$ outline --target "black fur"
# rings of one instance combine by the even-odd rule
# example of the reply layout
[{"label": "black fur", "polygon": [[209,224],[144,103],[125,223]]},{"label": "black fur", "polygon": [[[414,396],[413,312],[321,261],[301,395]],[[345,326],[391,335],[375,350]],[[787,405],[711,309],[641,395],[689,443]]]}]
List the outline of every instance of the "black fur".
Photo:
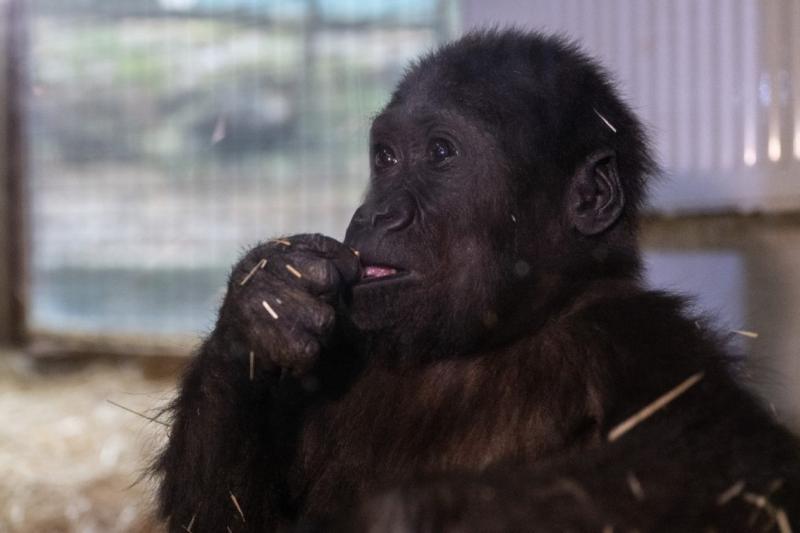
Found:
[{"label": "black fur", "polygon": [[[641,126],[597,65],[565,41],[511,30],[472,33],[412,65],[371,131],[372,180],[364,203],[353,217],[344,244],[318,235],[301,235],[255,247],[234,269],[216,327],[188,368],[174,406],[173,433],[154,470],[160,478],[159,508],[171,531],[259,531],[304,527],[353,531],[653,531],[780,531],[786,522],[800,529],[800,446],[732,379],[723,343],[674,296],[642,288],[636,239],[638,211],[654,168]],[[698,372],[702,380],[612,443],[607,438],[612,428]],[[377,266],[395,268],[397,276],[373,280]],[[741,489],[724,502],[719,497],[734,485]]]}]

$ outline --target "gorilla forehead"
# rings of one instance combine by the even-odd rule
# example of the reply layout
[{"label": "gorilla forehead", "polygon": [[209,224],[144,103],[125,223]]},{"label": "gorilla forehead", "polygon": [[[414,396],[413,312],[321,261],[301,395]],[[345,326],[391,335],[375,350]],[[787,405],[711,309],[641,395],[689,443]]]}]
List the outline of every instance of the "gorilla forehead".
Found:
[{"label": "gorilla forehead", "polygon": [[[578,93],[588,84],[601,88],[604,84],[602,75],[597,67],[574,46],[561,39],[514,31],[483,31],[468,34],[460,39],[424,57],[410,67],[393,96],[388,107],[403,105],[415,106],[436,104],[469,112],[491,122],[518,115],[523,110],[546,110],[555,98],[562,99],[565,91]],[[505,105],[514,100],[518,104],[510,108]]]},{"label": "gorilla forehead", "polygon": [[398,111],[405,116],[415,117],[424,109],[447,111],[464,117],[489,132],[503,150],[506,160],[513,163],[516,179],[525,182],[534,177],[538,183],[551,183],[558,188],[588,156],[602,148],[616,153],[626,195],[633,212],[645,196],[645,177],[656,173],[656,165],[651,157],[644,129],[627,105],[620,99],[608,74],[576,45],[563,38],[513,30],[476,31],[438,49],[413,64],[400,82],[384,112]]}]

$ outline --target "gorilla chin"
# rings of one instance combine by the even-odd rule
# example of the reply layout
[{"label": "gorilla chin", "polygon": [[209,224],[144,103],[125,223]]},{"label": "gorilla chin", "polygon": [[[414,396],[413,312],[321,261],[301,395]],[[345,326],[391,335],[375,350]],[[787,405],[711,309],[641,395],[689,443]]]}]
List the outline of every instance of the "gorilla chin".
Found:
[{"label": "gorilla chin", "polygon": [[[395,327],[401,327],[408,318],[407,313],[401,312],[413,306],[413,301],[421,296],[424,287],[423,278],[418,272],[384,267],[362,266],[362,276],[350,289],[349,294],[344,294],[346,317],[355,329],[362,332],[376,332]],[[380,268],[384,275],[366,275],[365,273],[374,272]]]}]

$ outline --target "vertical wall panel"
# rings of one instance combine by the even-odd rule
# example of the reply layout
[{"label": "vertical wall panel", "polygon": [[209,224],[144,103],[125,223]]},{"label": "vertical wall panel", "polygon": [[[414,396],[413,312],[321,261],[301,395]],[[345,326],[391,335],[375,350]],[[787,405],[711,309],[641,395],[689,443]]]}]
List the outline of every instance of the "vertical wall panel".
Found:
[{"label": "vertical wall panel", "polygon": [[790,29],[791,39],[789,43],[792,53],[790,54],[791,58],[791,96],[793,120],[792,123],[792,136],[793,156],[795,160],[800,160],[800,53],[797,52],[800,50],[800,2],[790,2],[790,16],[791,24]]},{"label": "vertical wall panel", "polygon": [[[764,83],[763,74],[758,64],[760,53],[759,46],[752,23],[739,23],[741,39],[740,74],[739,85],[741,89],[741,103],[743,118],[744,138],[743,161],[746,166],[755,166],[764,155],[759,137],[760,121],[759,112],[765,93],[768,88]],[[741,21],[759,20],[755,0],[742,0],[742,7],[740,13]]]},{"label": "vertical wall panel", "polygon": [[741,152],[738,146],[738,141],[741,137],[739,131],[740,123],[736,111],[737,99],[730,88],[737,86],[738,60],[737,48],[738,44],[738,39],[734,37],[736,30],[735,24],[739,20],[735,17],[734,10],[737,2],[726,0],[717,0],[715,8],[718,29],[716,42],[719,50],[719,55],[716,62],[718,81],[716,92],[719,100],[717,116],[718,148],[719,158],[716,163],[718,169],[723,173],[730,172],[738,162],[738,157]]},{"label": "vertical wall panel", "polygon": [[694,113],[696,117],[697,131],[695,161],[697,168],[703,173],[713,172],[712,165],[719,143],[714,141],[717,133],[714,118],[720,106],[720,101],[715,98],[714,90],[718,85],[717,73],[713,66],[718,58],[715,51],[717,46],[717,32],[718,26],[714,23],[712,10],[714,2],[710,0],[697,0],[695,6],[694,45],[697,55],[692,67],[693,87],[697,92],[697,97]]}]

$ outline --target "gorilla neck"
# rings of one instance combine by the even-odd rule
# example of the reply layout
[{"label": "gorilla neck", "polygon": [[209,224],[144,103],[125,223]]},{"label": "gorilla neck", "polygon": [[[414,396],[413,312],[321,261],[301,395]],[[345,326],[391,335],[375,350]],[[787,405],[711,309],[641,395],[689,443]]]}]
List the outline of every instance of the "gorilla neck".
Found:
[{"label": "gorilla neck", "polygon": [[[613,278],[598,269],[595,277],[569,277],[567,272],[546,274],[541,274],[526,284],[513,286],[504,292],[505,298],[490,304],[476,303],[466,306],[460,311],[431,310],[420,304],[416,313],[395,317],[388,323],[372,329],[361,329],[350,324],[348,337],[365,363],[399,369],[412,368],[446,360],[490,358],[495,351],[511,349],[515,345],[528,345],[545,335],[548,325],[560,322],[565,315],[602,295],[606,296],[638,286],[639,261],[637,256],[628,263],[629,274]],[[484,309],[482,313],[475,313],[474,309]]]}]

